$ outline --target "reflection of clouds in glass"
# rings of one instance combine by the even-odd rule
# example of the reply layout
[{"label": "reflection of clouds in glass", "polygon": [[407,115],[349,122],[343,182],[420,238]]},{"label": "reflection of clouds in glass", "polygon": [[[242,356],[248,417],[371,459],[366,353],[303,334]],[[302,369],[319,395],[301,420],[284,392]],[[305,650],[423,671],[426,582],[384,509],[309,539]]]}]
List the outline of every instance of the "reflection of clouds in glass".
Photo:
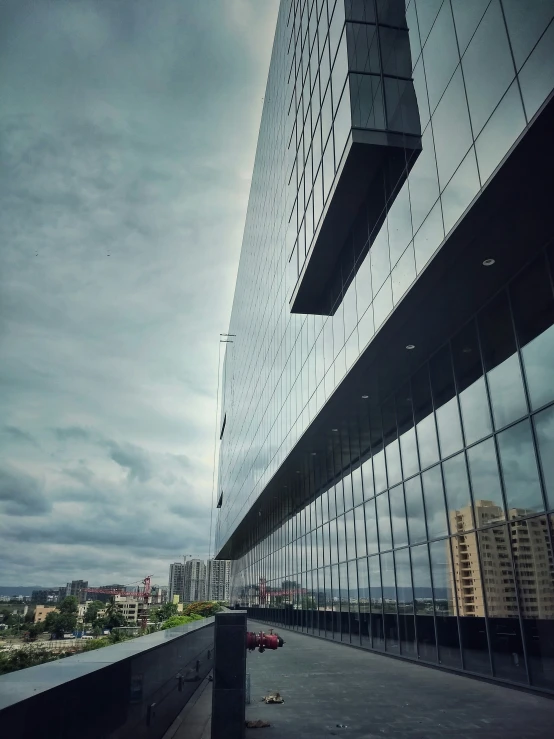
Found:
[{"label": "reflection of clouds in glass", "polygon": [[554,365],[554,324],[526,345],[522,350],[523,359],[532,408],[538,408],[550,401],[554,398],[554,384],[552,380],[552,369]]},{"label": "reflection of clouds in glass", "polygon": [[513,354],[487,374],[496,428],[501,428],[526,413],[526,405],[519,361],[517,354]]},{"label": "reflection of clouds in glass", "polygon": [[431,539],[446,535],[448,531],[443,488],[440,466],[436,466],[422,474],[422,480],[428,531],[428,534]]},{"label": "reflection of clouds in glass", "polygon": [[539,511],[543,509],[543,504],[529,421],[526,420],[510,428],[498,435],[498,439],[502,470],[504,478],[508,508],[520,508]]},{"label": "reflection of clouds in glass", "polygon": [[486,436],[492,432],[492,425],[484,380],[481,376],[477,381],[461,392],[460,399],[461,411],[465,435],[466,444],[470,444]]},{"label": "reflection of clouds in glass", "polygon": [[549,502],[549,507],[554,507],[554,406],[536,415],[534,420],[538,443],[541,463],[547,498]]},{"label": "reflection of clouds in glass", "polygon": [[495,449],[494,442],[491,438],[467,450],[473,496],[475,503],[482,500],[491,501],[497,506],[503,509],[502,495]]},{"label": "reflection of clouds in glass", "polygon": [[413,478],[405,483],[405,490],[407,513],[407,519],[410,541],[411,544],[426,540],[426,531],[424,510],[420,476]]}]

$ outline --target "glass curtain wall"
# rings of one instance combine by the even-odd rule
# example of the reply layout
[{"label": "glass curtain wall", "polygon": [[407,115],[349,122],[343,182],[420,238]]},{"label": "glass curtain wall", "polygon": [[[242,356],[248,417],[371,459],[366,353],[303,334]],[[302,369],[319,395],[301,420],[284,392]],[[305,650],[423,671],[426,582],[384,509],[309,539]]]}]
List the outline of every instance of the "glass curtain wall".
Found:
[{"label": "glass curtain wall", "polygon": [[255,616],[321,636],[413,659],[554,691],[554,381],[554,295],[553,288],[554,246],[550,246],[427,361],[392,397],[384,398],[379,413],[369,423],[379,431],[380,439],[353,468],[342,469],[339,438],[332,459],[313,458],[313,474],[321,490],[312,502],[280,525],[235,565],[233,600],[253,608]]}]

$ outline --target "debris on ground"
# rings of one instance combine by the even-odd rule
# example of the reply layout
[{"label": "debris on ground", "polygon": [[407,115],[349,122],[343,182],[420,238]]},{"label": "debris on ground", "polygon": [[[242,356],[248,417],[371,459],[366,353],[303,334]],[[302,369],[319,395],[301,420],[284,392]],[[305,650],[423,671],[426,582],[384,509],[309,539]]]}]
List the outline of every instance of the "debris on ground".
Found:
[{"label": "debris on ground", "polygon": [[271,703],[281,704],[285,702],[281,695],[277,692],[271,693],[265,696],[260,699],[267,704],[273,704]]},{"label": "debris on ground", "polygon": [[246,728],[265,728],[270,727],[270,723],[259,719],[255,721],[246,721],[245,724]]}]

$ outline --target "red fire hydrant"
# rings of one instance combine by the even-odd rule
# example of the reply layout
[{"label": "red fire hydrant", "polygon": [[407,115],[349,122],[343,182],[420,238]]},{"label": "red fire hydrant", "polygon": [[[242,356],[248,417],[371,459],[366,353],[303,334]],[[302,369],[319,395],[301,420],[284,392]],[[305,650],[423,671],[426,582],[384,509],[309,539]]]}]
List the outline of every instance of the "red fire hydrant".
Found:
[{"label": "red fire hydrant", "polygon": [[257,648],[262,654],[267,649],[275,650],[278,648],[283,646],[284,642],[282,638],[277,634],[265,634],[263,631],[257,634],[253,632],[247,632],[246,637],[246,647],[250,652]]}]

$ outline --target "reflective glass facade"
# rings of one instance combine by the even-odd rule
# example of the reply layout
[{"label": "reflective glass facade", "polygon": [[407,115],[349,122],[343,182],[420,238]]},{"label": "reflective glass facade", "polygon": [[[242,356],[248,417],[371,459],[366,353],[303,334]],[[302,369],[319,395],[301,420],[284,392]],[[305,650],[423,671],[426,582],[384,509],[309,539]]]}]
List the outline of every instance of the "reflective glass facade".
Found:
[{"label": "reflective glass facade", "polygon": [[[554,77],[554,6],[551,0],[484,0],[470,3],[465,0],[283,0],[278,17],[230,328],[234,342],[226,345],[223,409],[226,420],[220,448],[217,550],[233,561],[232,599],[254,609],[257,617],[363,647],[554,692],[554,291],[554,227],[550,210],[534,214],[522,194],[521,209],[488,206],[518,155],[535,138],[549,113]],[[359,128],[374,132],[387,129],[405,140],[403,172],[385,165],[353,218],[345,212],[344,238],[328,289],[329,315],[291,313],[290,302],[317,229],[344,176],[343,162]],[[400,317],[418,339],[401,362],[385,363],[400,329]],[[496,260],[489,268],[479,261],[474,279],[465,260],[480,239]],[[542,149],[541,156],[523,158],[528,180],[553,149]],[[490,230],[513,220],[514,245]],[[452,303],[440,301],[440,286],[452,285]],[[537,189],[548,190],[552,183],[538,177]],[[421,132],[420,150],[410,139]],[[458,263],[447,261],[458,247]]]}]

